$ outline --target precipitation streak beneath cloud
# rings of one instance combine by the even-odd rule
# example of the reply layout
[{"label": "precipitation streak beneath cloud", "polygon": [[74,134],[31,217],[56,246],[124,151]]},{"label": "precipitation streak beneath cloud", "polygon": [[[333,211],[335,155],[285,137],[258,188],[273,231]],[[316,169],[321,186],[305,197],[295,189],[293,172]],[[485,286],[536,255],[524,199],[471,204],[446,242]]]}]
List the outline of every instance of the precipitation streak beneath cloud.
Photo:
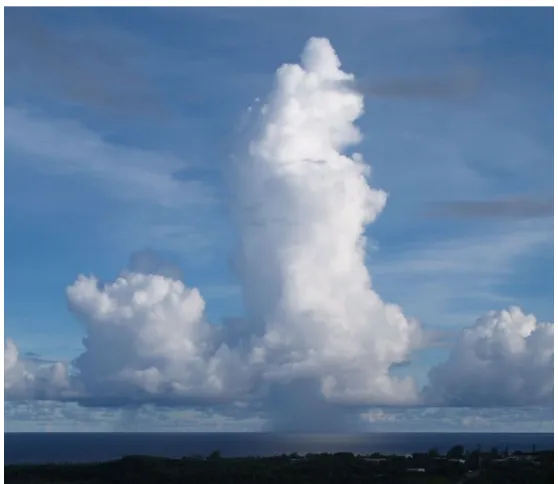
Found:
[{"label": "precipitation streak beneath cloud", "polygon": [[[83,353],[71,364],[34,365],[19,356],[13,342],[8,341],[5,352],[6,399],[70,399],[92,405],[159,403],[166,405],[200,405],[231,404],[231,408],[264,409],[277,428],[331,428],[337,417],[353,406],[355,416],[369,405],[415,405],[431,402],[476,404],[475,380],[467,377],[467,394],[459,393],[459,379],[447,378],[449,373],[476,354],[490,369],[490,379],[516,368],[522,361],[531,363],[540,347],[546,353],[533,364],[541,370],[529,384],[530,394],[545,397],[552,382],[553,354],[543,335],[553,335],[553,325],[543,325],[537,333],[535,318],[512,312],[511,319],[518,324],[500,324],[495,330],[476,330],[478,346],[465,337],[459,340],[448,362],[433,371],[431,384],[421,393],[411,377],[395,377],[389,370],[409,360],[413,351],[425,343],[419,323],[405,316],[398,306],[384,302],[373,289],[365,261],[365,227],[376,219],[386,205],[387,193],[370,186],[371,171],[358,153],[346,154],[362,137],[354,122],[363,114],[363,95],[351,88],[353,76],[342,71],[339,61],[327,38],[311,38],[304,49],[300,65],[284,65],[277,70],[275,86],[266,103],[252,107],[253,135],[245,150],[235,154],[230,166],[234,216],[239,236],[233,262],[243,289],[246,318],[215,326],[206,320],[203,294],[187,287],[175,274],[138,261],[113,282],[102,285],[96,278],[81,276],[66,290],[70,308],[83,323],[86,334]],[[505,398],[493,400],[512,405],[520,387],[511,381]],[[481,379],[479,390],[491,383]]]}]

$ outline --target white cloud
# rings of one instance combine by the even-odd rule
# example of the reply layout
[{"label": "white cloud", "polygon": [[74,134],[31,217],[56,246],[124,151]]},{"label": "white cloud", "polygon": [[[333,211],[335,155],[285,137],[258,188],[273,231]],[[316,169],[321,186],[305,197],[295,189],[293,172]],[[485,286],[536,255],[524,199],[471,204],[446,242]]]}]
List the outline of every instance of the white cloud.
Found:
[{"label": "white cloud", "polygon": [[5,343],[4,356],[4,392],[7,399],[21,400],[32,399],[56,399],[68,394],[70,386],[67,366],[61,362],[44,362],[24,357],[20,357],[18,349],[12,340],[8,339]]},{"label": "white cloud", "polygon": [[525,315],[518,307],[513,307],[508,310],[488,313],[477,321],[475,325],[464,329],[455,344],[447,361],[431,369],[430,374],[430,383],[424,390],[426,401],[436,404],[470,406],[549,405],[553,402],[554,324],[537,322],[533,315]]},{"label": "white cloud", "polygon": [[[69,308],[83,324],[85,332],[83,352],[72,362],[71,372],[60,362],[39,362],[27,357],[21,358],[14,343],[8,339],[5,349],[5,389],[7,399],[33,399],[76,400],[86,405],[103,406],[155,403],[163,405],[211,405],[225,402],[234,403],[234,399],[249,396],[252,370],[246,363],[246,356],[242,348],[229,348],[224,338],[228,333],[221,328],[209,323],[204,317],[205,303],[197,289],[188,288],[176,278],[177,270],[157,260],[153,254],[143,255],[138,265],[138,257],[133,258],[131,266],[142,266],[146,273],[138,273],[127,269],[113,282],[104,284],[93,277],[80,276],[67,290]],[[169,276],[159,275],[160,271],[166,272]]]},{"label": "white cloud", "polygon": [[323,395],[332,400],[355,403],[368,401],[411,402],[415,397],[414,384],[409,380],[399,380],[388,375],[390,365],[404,360],[412,347],[420,341],[420,332],[416,324],[405,317],[397,306],[385,304],[373,290],[364,262],[364,229],[383,209],[387,196],[383,191],[369,187],[367,178],[370,174],[360,155],[346,156],[344,151],[361,140],[361,134],[354,123],[363,114],[363,96],[348,87],[347,81],[354,78],[340,69],[340,63],[328,40],[313,38],[307,43],[300,65],[284,65],[277,72],[276,85],[268,103],[259,108],[258,128],[246,154],[237,157],[235,167],[236,215],[241,238],[235,263],[243,285],[249,318],[264,337],[252,350],[253,360],[267,364],[266,377],[279,381],[288,381],[296,376],[319,378]]},{"label": "white cloud", "polygon": [[245,371],[238,371],[239,355],[231,351],[226,344],[219,344],[218,329],[207,322],[204,317],[205,304],[197,289],[186,288],[182,282],[159,275],[126,272],[114,282],[101,286],[95,278],[80,277],[67,291],[71,310],[80,317],[85,326],[86,336],[84,340],[85,350],[74,362],[85,399],[124,399],[146,401],[163,399],[185,403],[200,400],[215,402],[246,391]]}]

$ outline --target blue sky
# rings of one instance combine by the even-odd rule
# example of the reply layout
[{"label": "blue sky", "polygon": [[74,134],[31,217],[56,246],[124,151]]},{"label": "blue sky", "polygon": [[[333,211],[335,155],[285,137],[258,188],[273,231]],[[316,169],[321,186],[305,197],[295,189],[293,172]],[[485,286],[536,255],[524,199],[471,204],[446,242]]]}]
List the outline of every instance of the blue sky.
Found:
[{"label": "blue sky", "polygon": [[[430,203],[464,200],[491,200],[517,197],[547,199],[553,196],[553,12],[550,8],[354,9],[11,9],[5,11],[5,334],[16,341],[21,353],[34,353],[50,359],[71,359],[81,352],[84,329],[67,307],[66,289],[80,273],[113,281],[136,251],[151,249],[181,268],[188,286],[198,287],[206,302],[206,314],[212,322],[243,315],[242,294],[231,268],[230,256],[236,237],[228,210],[228,185],[224,174],[230,151],[242,141],[237,132],[248,106],[258,97],[264,98],[272,86],[274,72],[281,64],[297,62],[303,46],[310,36],[328,37],[347,71],[370,83],[401,79],[460,77],[473,71],[479,82],[473,96],[466,99],[434,99],[423,96],[366,98],[365,115],[357,122],[365,137],[358,149],[373,168],[373,185],[389,193],[387,208],[368,229],[369,253],[367,260],[374,288],[384,299],[401,305],[406,313],[449,340],[487,311],[517,305],[543,321],[553,321],[553,217],[438,217],[425,215]],[[422,382],[430,366],[447,358],[447,346],[425,349],[411,362],[412,374]],[[15,415],[12,429],[37,428]]]}]

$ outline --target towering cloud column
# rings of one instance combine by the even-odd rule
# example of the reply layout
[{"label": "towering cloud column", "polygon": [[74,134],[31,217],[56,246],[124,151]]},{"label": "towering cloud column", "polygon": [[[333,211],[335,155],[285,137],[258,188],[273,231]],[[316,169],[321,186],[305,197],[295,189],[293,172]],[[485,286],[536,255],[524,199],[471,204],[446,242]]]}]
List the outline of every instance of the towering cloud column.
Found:
[{"label": "towering cloud column", "polygon": [[398,380],[389,375],[390,365],[403,361],[420,336],[417,325],[405,317],[397,306],[385,304],[373,290],[365,262],[365,227],[376,219],[386,203],[386,193],[368,186],[369,168],[358,154],[348,155],[345,150],[361,141],[361,135],[354,123],[363,113],[363,96],[353,89],[353,76],[342,71],[337,56],[327,39],[311,38],[305,47],[300,65],[284,65],[277,71],[276,84],[267,104],[261,106],[258,114],[256,134],[245,155],[236,159],[236,210],[241,240],[236,265],[241,276],[248,312],[255,332],[263,337],[252,349],[252,363],[263,365],[266,379],[283,382],[299,378],[317,378],[322,395],[331,401],[350,403],[400,403],[414,401],[416,392],[411,379]]}]

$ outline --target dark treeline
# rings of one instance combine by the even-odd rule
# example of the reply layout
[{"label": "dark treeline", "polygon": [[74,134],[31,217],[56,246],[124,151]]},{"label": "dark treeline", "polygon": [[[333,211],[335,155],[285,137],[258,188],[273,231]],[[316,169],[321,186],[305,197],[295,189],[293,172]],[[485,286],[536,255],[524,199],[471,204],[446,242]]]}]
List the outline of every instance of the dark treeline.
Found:
[{"label": "dark treeline", "polygon": [[222,458],[217,450],[207,457],[187,457],[176,459],[142,456],[128,456],[115,461],[87,464],[5,465],[5,483],[29,484],[152,484],[204,484],[271,483],[308,484],[312,483],[351,484],[369,483],[496,484],[544,484],[553,482],[553,451],[511,454],[493,449],[489,452],[474,451],[469,453],[461,446],[455,446],[442,457],[434,448],[427,453],[399,456],[375,454],[355,456],[351,453],[292,455],[268,457]]}]

